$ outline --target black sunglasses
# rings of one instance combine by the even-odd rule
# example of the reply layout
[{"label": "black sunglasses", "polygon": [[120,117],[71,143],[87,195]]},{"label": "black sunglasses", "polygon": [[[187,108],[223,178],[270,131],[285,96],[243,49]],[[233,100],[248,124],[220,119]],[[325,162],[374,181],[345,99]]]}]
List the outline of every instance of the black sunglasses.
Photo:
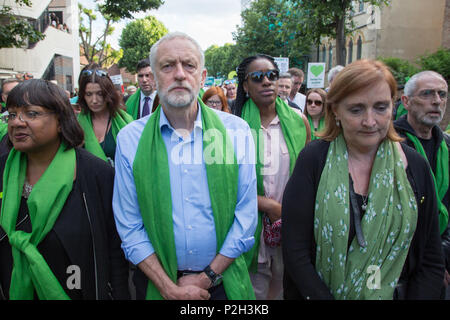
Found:
[{"label": "black sunglasses", "polygon": [[320,100],[312,100],[308,99],[307,102],[308,105],[312,105],[313,103],[318,106],[322,106],[322,101]]},{"label": "black sunglasses", "polygon": [[83,70],[81,73],[82,76],[90,76],[95,72],[96,75],[101,77],[105,77],[109,75],[108,74],[106,71],[97,69],[93,70],[87,69],[89,70]]},{"label": "black sunglasses", "polygon": [[245,78],[246,81],[250,76],[250,79],[254,82],[259,83],[263,81],[264,77],[266,77],[271,81],[275,81],[279,79],[279,71],[275,70],[270,70],[265,72],[261,71],[255,71],[247,74],[247,75]]}]

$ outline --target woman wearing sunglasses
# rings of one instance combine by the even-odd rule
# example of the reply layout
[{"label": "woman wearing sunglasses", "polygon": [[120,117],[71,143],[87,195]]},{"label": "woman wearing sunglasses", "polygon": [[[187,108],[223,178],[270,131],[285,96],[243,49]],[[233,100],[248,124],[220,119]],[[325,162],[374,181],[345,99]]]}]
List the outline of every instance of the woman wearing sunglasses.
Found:
[{"label": "woman wearing sunglasses", "polygon": [[22,300],[97,299],[128,299],[128,265],[120,246],[121,242],[116,230],[112,208],[112,190],[114,171],[109,165],[79,147],[83,140],[83,132],[72,110],[68,97],[62,89],[50,82],[36,79],[22,82],[11,91],[7,104],[8,114],[5,119],[8,124],[8,135],[13,147],[9,155],[0,156],[0,199],[1,203],[0,226],[0,299]]},{"label": "woman wearing sunglasses", "polygon": [[318,135],[322,138],[308,145],[300,154],[296,166],[283,194],[283,254],[285,269],[285,299],[389,300],[396,299],[439,299],[444,276],[444,266],[439,231],[437,202],[432,177],[426,160],[411,148],[399,142],[403,140],[395,131],[392,118],[393,100],[396,94],[396,82],[387,66],[377,60],[358,60],[344,68],[336,77],[327,95],[325,129]]},{"label": "woman wearing sunglasses", "polygon": [[254,133],[257,163],[256,162],[259,219],[255,235],[255,246],[246,254],[246,260],[255,293],[256,299],[282,299],[282,279],[283,269],[281,251],[281,200],[285,185],[292,171],[299,152],[310,140],[310,131],[308,121],[301,113],[288,106],[278,95],[278,82],[279,71],[272,57],[265,55],[256,55],[243,60],[237,70],[239,82],[236,101],[236,114],[246,120]]},{"label": "woman wearing sunglasses", "polygon": [[326,93],[323,89],[315,88],[309,90],[306,95],[306,107],[304,113],[308,120],[311,128],[311,139],[313,140],[317,139],[316,133],[320,131],[324,128],[324,120],[325,108],[324,108],[326,101]]},{"label": "woman wearing sunglasses", "polygon": [[85,135],[85,148],[96,156],[108,162],[113,165],[115,154],[117,133],[134,119],[120,108],[120,97],[106,71],[95,67],[87,68],[80,73],[79,82],[79,96],[78,103],[81,109],[78,119]]}]

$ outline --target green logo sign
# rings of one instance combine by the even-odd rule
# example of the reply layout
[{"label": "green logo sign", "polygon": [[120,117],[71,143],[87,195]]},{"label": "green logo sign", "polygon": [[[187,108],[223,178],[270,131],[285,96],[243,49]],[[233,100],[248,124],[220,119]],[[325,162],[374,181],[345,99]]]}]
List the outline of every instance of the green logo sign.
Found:
[{"label": "green logo sign", "polygon": [[310,69],[313,75],[317,77],[318,76],[323,72],[324,68],[322,65],[315,65],[310,67],[312,68]]}]

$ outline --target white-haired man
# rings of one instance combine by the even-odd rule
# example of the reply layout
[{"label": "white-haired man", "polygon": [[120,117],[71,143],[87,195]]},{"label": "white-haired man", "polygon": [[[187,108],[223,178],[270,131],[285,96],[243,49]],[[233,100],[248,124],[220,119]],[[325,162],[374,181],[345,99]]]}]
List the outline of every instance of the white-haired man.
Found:
[{"label": "white-haired man", "polygon": [[166,35],[153,45],[150,54],[150,64],[161,104],[151,116],[137,120],[122,130],[117,137],[116,168],[113,203],[117,227],[123,242],[122,246],[127,258],[138,267],[134,279],[137,299],[255,299],[247,269],[242,253],[248,251],[253,245],[257,219],[257,201],[254,147],[251,132],[246,122],[234,116],[208,108],[197,97],[206,76],[203,53],[197,42],[185,34],[176,32]]},{"label": "white-haired man", "polygon": [[448,94],[448,85],[445,79],[440,74],[433,71],[423,71],[412,76],[405,85],[402,101],[407,113],[394,122],[395,129],[406,138],[407,144],[423,155],[428,160],[434,176],[438,203],[440,230],[446,264],[446,268],[445,285],[448,286],[450,279],[449,273],[450,267],[450,231],[448,223],[448,213],[450,200],[449,189],[449,155],[450,137],[442,132],[439,126],[445,112]]}]

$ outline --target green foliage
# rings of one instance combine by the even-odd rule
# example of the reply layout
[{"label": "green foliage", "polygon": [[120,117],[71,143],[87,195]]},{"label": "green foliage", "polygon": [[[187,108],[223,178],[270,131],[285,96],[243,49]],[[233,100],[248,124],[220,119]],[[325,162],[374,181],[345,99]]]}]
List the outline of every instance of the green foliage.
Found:
[{"label": "green foliage", "polygon": [[236,68],[240,62],[240,60],[237,54],[238,52],[236,46],[228,43],[223,46],[219,47],[215,45],[210,46],[205,52],[205,66],[208,72],[208,76],[221,77],[227,77],[228,73],[236,69]]},{"label": "green foliage", "polygon": [[121,19],[126,18],[133,19],[132,13],[143,12],[152,9],[156,9],[160,7],[164,2],[163,0],[106,0],[102,7],[103,7],[103,13],[111,16],[112,17]]},{"label": "green foliage", "polygon": [[[108,67],[115,63],[117,63],[123,54],[123,50],[114,50],[107,41],[107,38],[114,32],[114,28],[113,24],[120,20],[105,13],[102,6],[98,5],[95,11],[84,7],[78,3],[80,24],[79,29],[79,34],[81,45],[83,49],[81,53],[87,60],[89,64],[94,62],[103,67]],[[93,37],[93,23],[98,19],[96,13],[100,14],[105,22],[105,26],[103,30],[95,40]]]},{"label": "green foliage", "polygon": [[423,55],[424,56],[419,57],[418,62],[421,66],[423,70],[430,70],[435,71],[439,73],[449,82],[450,78],[450,49],[443,48],[439,48],[435,53]]},{"label": "green foliage", "polygon": [[256,0],[252,2],[250,7],[241,13],[242,21],[242,27],[237,27],[237,31],[233,33],[233,37],[236,42],[237,55],[243,58],[258,53],[264,53],[276,57],[280,56],[285,57],[289,57],[291,61],[301,61],[309,52],[311,42],[311,38],[306,35],[298,25],[299,21],[296,18],[297,14],[293,9],[293,1]]},{"label": "green foliage", "polygon": [[[9,6],[3,5],[0,11],[0,21],[5,21],[0,26],[0,48],[22,47],[30,43],[34,43],[44,39],[45,35],[35,29],[29,21],[25,19],[17,17],[13,14],[13,9]],[[19,7],[26,6],[31,7],[32,4],[30,0],[15,0],[15,2]]]},{"label": "green foliage", "polygon": [[397,82],[398,86],[402,86],[406,83],[407,79],[419,71],[419,69],[407,60],[399,58],[391,57],[386,58],[378,58],[378,60],[382,61],[388,66]]},{"label": "green foliage", "polygon": [[148,16],[144,18],[135,20],[126,25],[122,32],[119,42],[120,47],[123,49],[123,56],[119,63],[119,67],[125,67],[130,72],[136,72],[136,66],[139,61],[143,59],[148,58],[150,50],[153,44],[157,42],[161,37],[165,35],[168,31],[162,22],[158,21],[154,16]]}]

